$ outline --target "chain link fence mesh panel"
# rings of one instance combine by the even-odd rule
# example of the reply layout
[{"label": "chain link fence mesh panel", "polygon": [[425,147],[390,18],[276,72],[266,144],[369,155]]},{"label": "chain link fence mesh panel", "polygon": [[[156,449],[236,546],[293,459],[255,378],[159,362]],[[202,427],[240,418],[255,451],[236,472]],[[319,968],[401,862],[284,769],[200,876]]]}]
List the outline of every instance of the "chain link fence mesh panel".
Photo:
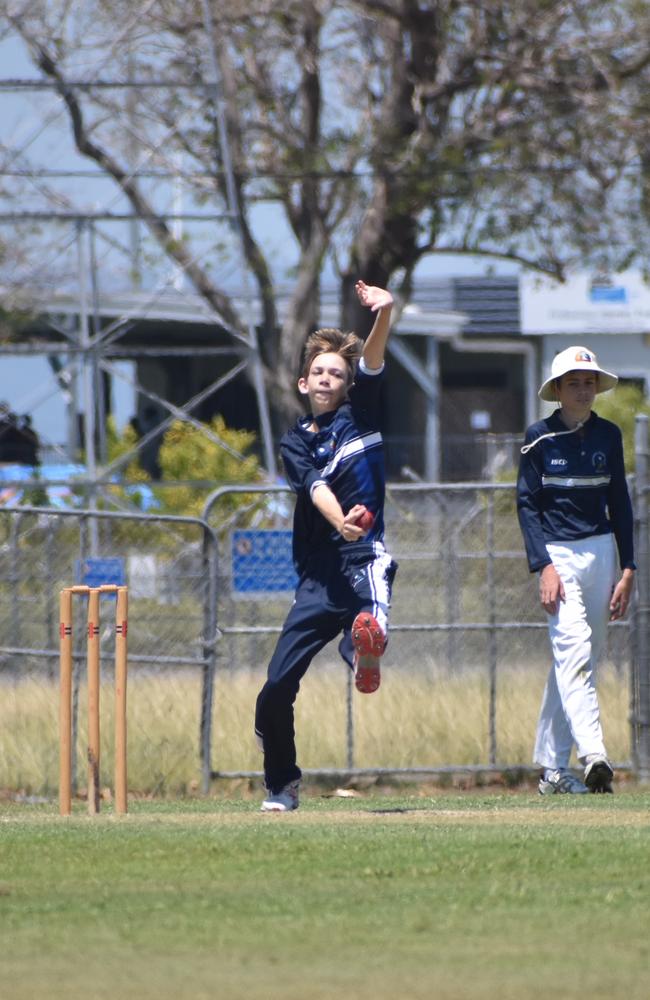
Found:
[{"label": "chain link fence mesh panel", "polygon": [[[259,776],[263,761],[252,736],[255,700],[292,597],[291,538],[293,497],[283,488],[241,487],[218,490],[207,502],[203,520],[116,514],[25,509],[0,512],[0,786],[52,796],[57,786],[58,592],[74,581],[89,556],[123,558],[129,591],[129,785],[132,790],[160,794],[209,789],[210,776]],[[538,601],[537,580],[527,572],[511,484],[400,485],[388,488],[385,512],[387,546],[399,565],[392,600],[390,641],[382,664],[382,686],[371,698],[357,694],[333,643],[319,654],[302,683],[295,710],[299,760],[307,773],[348,775],[363,772],[443,773],[450,770],[529,769],[537,713],[550,661],[545,621]],[[630,672],[638,613],[609,628],[608,650],[598,674],[602,716],[610,754],[621,767],[631,761],[629,706],[636,703],[635,732],[646,732]],[[112,609],[102,597],[102,787],[112,785]],[[78,789],[85,787],[85,599],[75,605],[75,763]]]},{"label": "chain link fence mesh panel", "polygon": [[[83,574],[96,558],[120,559],[129,589],[128,763],[130,787],[151,793],[180,792],[199,784],[202,771],[209,771],[209,731],[205,731],[206,699],[210,697],[214,650],[214,586],[216,548],[209,529],[199,520],[108,513],[62,512],[26,508],[0,512],[0,767],[0,786],[52,795],[58,782],[58,667],[59,593],[62,588],[84,580]],[[79,790],[85,786],[86,700],[86,596],[76,596],[73,609],[74,674],[73,693],[74,745],[73,777]],[[112,784],[113,699],[114,695],[114,597],[102,595],[100,636],[102,669],[101,706],[102,753],[101,784],[107,790]]]},{"label": "chain link fence mesh panel", "polygon": [[[511,484],[479,484],[447,485],[400,484],[388,487],[385,508],[386,544],[399,566],[393,593],[389,644],[382,664],[382,687],[370,699],[352,691],[349,672],[338,656],[335,642],[321,652],[304,678],[296,705],[296,727],[299,758],[305,773],[529,769],[537,715],[550,662],[546,625],[538,600],[537,578],[528,572],[516,511],[515,491]],[[237,540],[265,532],[284,533],[287,548],[278,560],[278,580],[286,574],[294,503],[288,489],[244,488],[218,490],[208,500],[203,514],[219,538],[217,692],[214,702],[214,775],[259,775],[262,760],[251,739],[255,699],[294,592],[274,590],[273,564],[259,563],[260,591],[237,590]],[[608,650],[600,669],[599,684],[603,722],[612,758],[625,768],[630,762],[629,706],[631,631],[629,622],[610,627]]]}]

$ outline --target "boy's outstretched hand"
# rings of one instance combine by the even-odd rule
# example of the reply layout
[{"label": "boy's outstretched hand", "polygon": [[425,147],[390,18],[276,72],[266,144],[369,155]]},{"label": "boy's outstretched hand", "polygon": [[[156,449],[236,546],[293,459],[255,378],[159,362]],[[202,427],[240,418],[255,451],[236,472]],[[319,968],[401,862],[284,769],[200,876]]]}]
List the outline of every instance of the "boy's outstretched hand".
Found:
[{"label": "boy's outstretched hand", "polygon": [[355,289],[359,299],[362,304],[369,307],[373,313],[382,308],[393,304],[393,296],[388,290],[375,286],[368,286],[362,280],[358,280],[355,285]]}]

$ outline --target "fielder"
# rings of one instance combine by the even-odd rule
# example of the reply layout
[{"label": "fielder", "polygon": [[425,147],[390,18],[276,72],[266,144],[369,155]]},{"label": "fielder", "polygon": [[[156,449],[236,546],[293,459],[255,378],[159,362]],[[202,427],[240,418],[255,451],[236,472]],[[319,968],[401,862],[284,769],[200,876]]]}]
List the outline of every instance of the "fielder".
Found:
[{"label": "fielder", "polygon": [[255,732],[263,748],[266,796],[261,810],[282,813],[298,808],[301,772],[296,760],[293,708],[301,680],[315,655],[328,643],[342,633],[338,651],[354,670],[356,689],[369,694],[380,684],[380,659],[386,644],[388,611],[396,565],[383,545],[383,513],[385,482],[383,444],[380,429],[380,394],[393,298],[388,291],[359,281],[355,287],[360,301],[377,314],[373,327],[364,344],[355,334],[333,329],[317,330],[307,341],[298,391],[308,400],[310,411],[281,440],[281,453],[288,481],[297,495],[293,527],[293,556],[299,579],[293,603],[268,668],[267,680],[256,701]]},{"label": "fielder", "polygon": [[[595,680],[597,663],[605,643],[608,622],[625,616],[634,582],[633,515],[625,474],[621,429],[591,411],[595,396],[614,387],[619,377],[601,368],[593,351],[574,345],[554,357],[550,374],[537,393],[542,400],[558,403],[558,408],[548,417],[531,425],[526,432],[517,482],[518,513],[530,570],[539,574],[540,601],[546,613],[553,660],[545,688],[537,727],[534,760],[544,769],[539,781],[539,794],[611,792],[613,775],[603,739]],[[581,781],[568,769],[573,745],[585,771]]]}]

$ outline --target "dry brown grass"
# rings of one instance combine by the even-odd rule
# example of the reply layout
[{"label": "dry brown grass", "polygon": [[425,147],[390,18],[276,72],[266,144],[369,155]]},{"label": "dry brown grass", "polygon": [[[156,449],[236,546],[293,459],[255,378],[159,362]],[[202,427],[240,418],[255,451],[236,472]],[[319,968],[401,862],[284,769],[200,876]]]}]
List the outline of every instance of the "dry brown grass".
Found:
[{"label": "dry brown grass", "polygon": [[[355,767],[437,767],[447,765],[486,765],[489,760],[489,688],[487,676],[477,670],[451,674],[430,664],[416,671],[384,669],[379,692],[369,697],[352,692]],[[200,680],[186,675],[139,676],[134,672],[129,683],[129,788],[149,794],[182,794],[198,787],[200,773],[198,749],[200,710]],[[3,684],[0,699],[0,787],[47,795],[54,794],[58,781],[58,690],[56,682],[33,678]],[[316,662],[303,682],[296,706],[296,729],[300,764],[306,768],[343,768],[347,767],[346,720],[347,673],[341,663]],[[260,770],[262,758],[253,741],[253,712],[262,673],[243,671],[217,674],[213,718],[213,767],[222,771]],[[514,766],[529,764],[545,669],[541,664],[539,670],[502,667],[498,672],[496,709],[497,763]],[[629,760],[628,685],[610,664],[601,668],[599,688],[603,722],[609,753],[615,761]],[[102,690],[102,785],[112,784],[113,688],[107,683]],[[86,745],[85,688],[80,689],[79,747]],[[85,784],[85,765],[81,749],[76,758],[80,785]]]}]

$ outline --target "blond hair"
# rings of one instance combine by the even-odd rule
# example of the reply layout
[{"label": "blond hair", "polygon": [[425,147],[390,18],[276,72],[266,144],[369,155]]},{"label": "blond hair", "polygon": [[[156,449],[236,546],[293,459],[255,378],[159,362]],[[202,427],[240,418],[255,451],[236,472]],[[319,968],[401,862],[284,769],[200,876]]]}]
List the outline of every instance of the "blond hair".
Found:
[{"label": "blond hair", "polygon": [[308,377],[314,359],[321,354],[332,353],[339,355],[346,364],[348,371],[348,382],[351,382],[358,362],[362,354],[363,348],[363,341],[353,332],[345,333],[338,329],[332,328],[322,328],[311,334],[305,344],[301,374],[304,379]]}]

